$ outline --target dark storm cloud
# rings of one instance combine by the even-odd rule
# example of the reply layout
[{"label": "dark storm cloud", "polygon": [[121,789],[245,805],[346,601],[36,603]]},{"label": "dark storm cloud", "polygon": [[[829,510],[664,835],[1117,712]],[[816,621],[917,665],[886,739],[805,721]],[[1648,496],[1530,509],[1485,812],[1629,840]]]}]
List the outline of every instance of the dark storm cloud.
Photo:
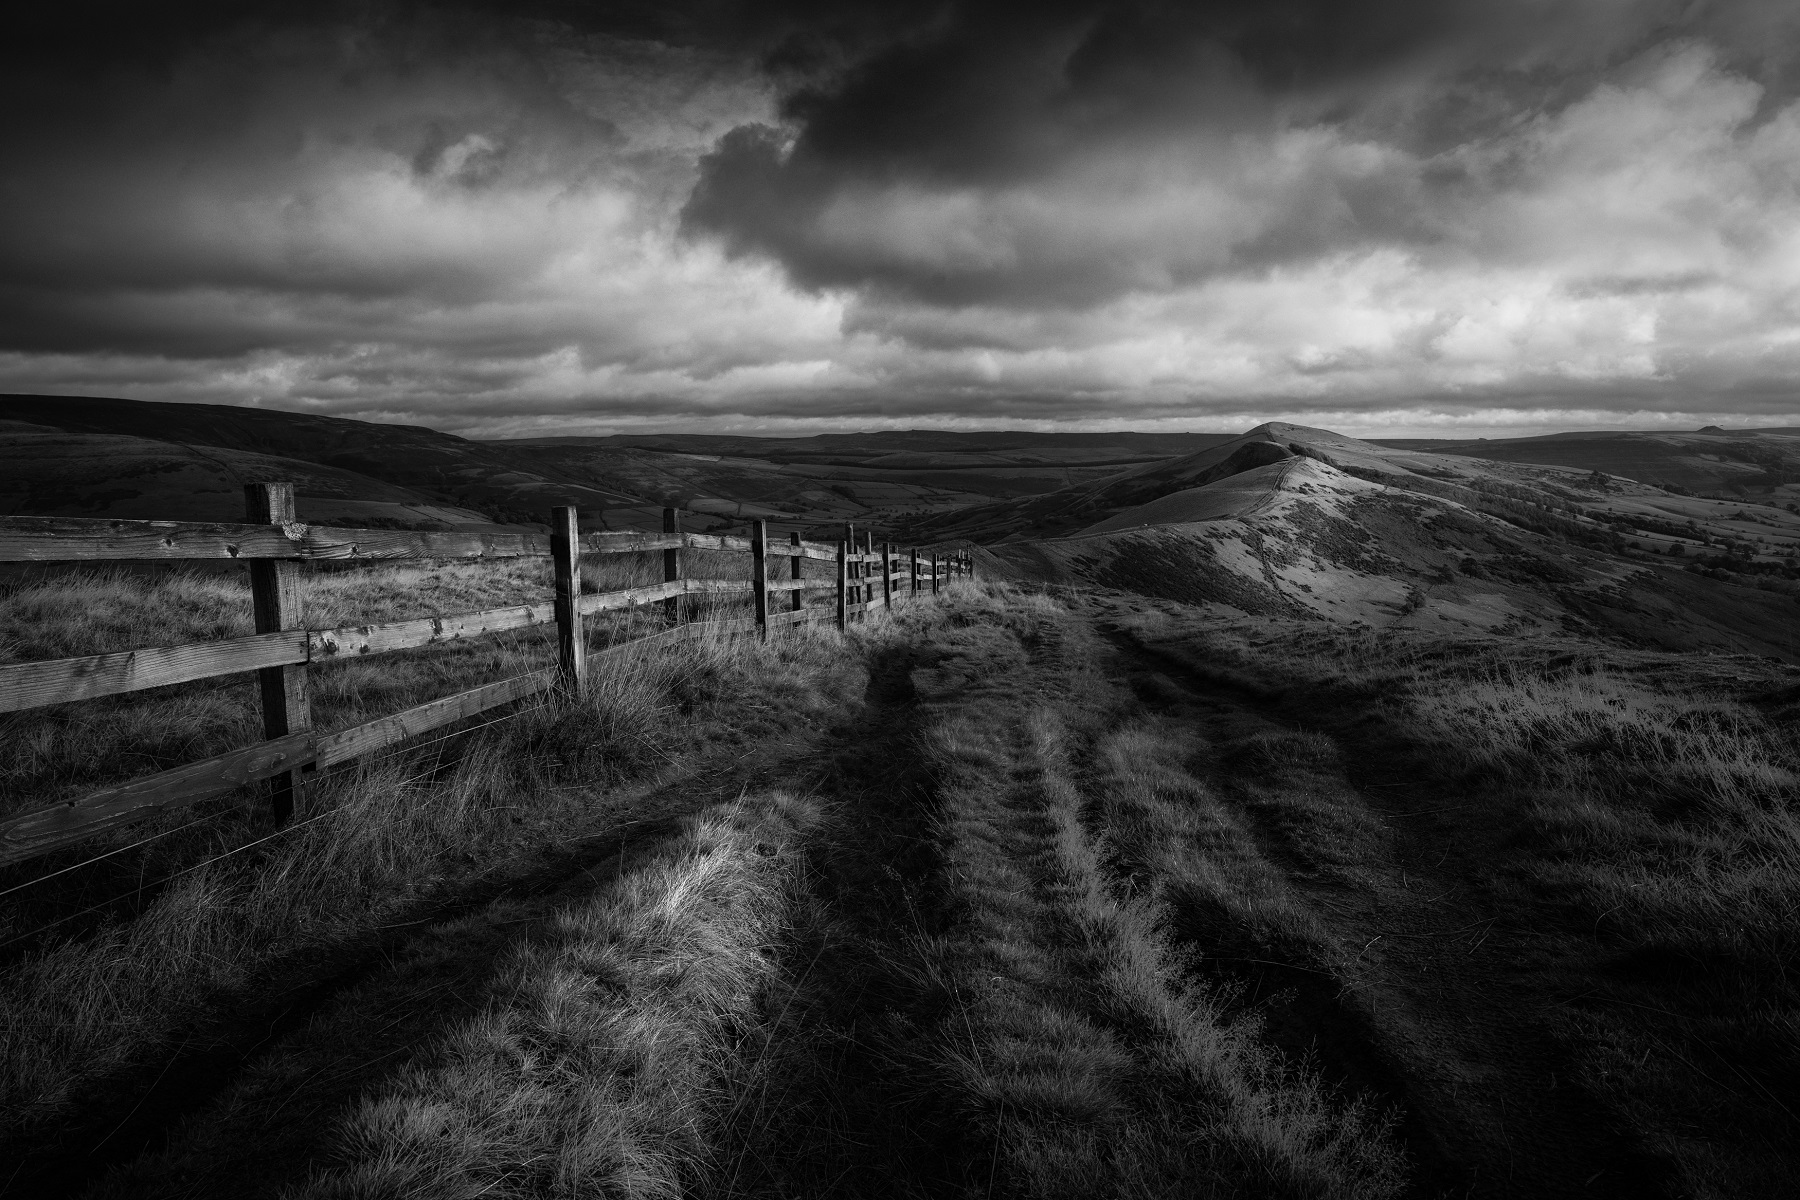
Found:
[{"label": "dark storm cloud", "polygon": [[[1088,1],[1030,6],[959,5],[930,32],[874,53],[837,78],[788,96],[782,125],[736,129],[708,159],[684,217],[690,233],[718,235],[734,252],[771,254],[805,287],[876,288],[936,304],[1088,305],[1143,288],[1179,288],[1210,276],[1383,245],[1428,247],[1454,238],[1466,204],[1505,184],[1503,168],[1475,182],[1462,162],[1433,156],[1553,111],[1588,92],[1606,68],[1668,38],[1711,38],[1730,66],[1760,81],[1768,105],[1792,91],[1793,46],[1772,34],[1800,29],[1777,5],[1695,5],[1663,0],[1611,3],[1464,3],[1459,0],[1223,0],[1177,4],[1111,4]],[[1329,134],[1295,146],[1296,133]]]}]

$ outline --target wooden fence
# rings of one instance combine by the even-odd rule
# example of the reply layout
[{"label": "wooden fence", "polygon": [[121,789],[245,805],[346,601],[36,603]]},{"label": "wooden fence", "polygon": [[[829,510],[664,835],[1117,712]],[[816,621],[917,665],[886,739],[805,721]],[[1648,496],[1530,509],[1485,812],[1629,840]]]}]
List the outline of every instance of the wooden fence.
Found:
[{"label": "wooden fence", "polygon": [[[258,743],[0,821],[0,866],[11,865],[250,783],[267,779],[276,823],[289,820],[304,776],[548,689],[579,696],[592,661],[628,647],[677,641],[719,628],[767,636],[770,628],[834,615],[839,630],[870,609],[939,588],[942,579],[973,573],[970,556],[879,547],[847,525],[836,544],[770,540],[760,520],[749,538],[682,532],[678,509],[665,509],[662,533],[580,533],[574,507],[555,508],[550,536],[524,532],[423,532],[312,527],[296,521],[291,483],[246,485],[247,523],[237,524],[23,517],[0,518],[0,562],[156,560],[244,560],[249,567],[256,634],[227,640],[0,666],[0,713],[252,671],[258,675],[265,740]],[[545,557],[554,560],[553,602],[375,625],[316,630],[300,626],[298,582],[306,562]],[[379,654],[554,623],[557,666],[482,685],[327,735],[312,730],[307,667],[341,657]],[[663,551],[663,582],[611,592],[581,593],[580,556]],[[661,602],[670,628],[589,654],[581,627],[585,615]],[[748,579],[690,579],[681,553],[689,548],[749,554]],[[682,596],[749,595],[755,615],[732,621],[682,622]],[[802,579],[804,559],[836,563],[834,580]],[[834,590],[835,609],[807,607],[807,591]],[[789,558],[787,578],[772,578],[771,559]],[[782,593],[791,599],[783,612],[771,600]]]}]

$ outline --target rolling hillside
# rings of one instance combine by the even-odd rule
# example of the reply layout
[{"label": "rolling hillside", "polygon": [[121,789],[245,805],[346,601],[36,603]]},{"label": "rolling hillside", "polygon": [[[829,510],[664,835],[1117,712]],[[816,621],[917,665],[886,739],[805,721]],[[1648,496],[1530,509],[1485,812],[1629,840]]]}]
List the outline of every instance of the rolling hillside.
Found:
[{"label": "rolling hillside", "polygon": [[[985,549],[993,569],[1015,577],[1058,582],[1082,582],[1256,614],[1439,630],[1576,632],[1667,649],[1710,649],[1800,657],[1795,618],[1800,596],[1800,516],[1777,508],[1679,496],[1632,481],[1562,468],[1531,467],[1386,447],[1298,426],[1269,424],[1217,448],[1028,501],[966,510],[943,524],[975,542],[1001,535]],[[1048,524],[1089,521],[1061,537],[1001,538],[1041,516]]]},{"label": "rolling hillside", "polygon": [[1687,492],[1776,501],[1784,505],[1800,500],[1800,430],[1775,428],[1736,431],[1710,427],[1692,432],[1575,432],[1529,438],[1492,440],[1392,440],[1379,443],[1384,446],[1506,462],[1552,466],[1624,476],[1648,484],[1678,488]]},{"label": "rolling hillside", "polygon": [[464,520],[541,523],[551,506],[572,501],[582,509],[584,525],[606,528],[656,528],[665,504],[686,508],[694,528],[723,527],[760,517],[821,535],[846,520],[896,533],[910,520],[990,501],[1043,494],[1155,461],[1173,449],[1190,450],[1229,439],[1221,435],[966,433],[905,431],[795,438],[684,435],[475,441],[429,429],[236,406],[137,402],[123,399],[0,395],[0,512],[43,515],[176,516],[228,520],[239,514],[238,484],[259,479],[294,479],[306,519],[431,525]]}]

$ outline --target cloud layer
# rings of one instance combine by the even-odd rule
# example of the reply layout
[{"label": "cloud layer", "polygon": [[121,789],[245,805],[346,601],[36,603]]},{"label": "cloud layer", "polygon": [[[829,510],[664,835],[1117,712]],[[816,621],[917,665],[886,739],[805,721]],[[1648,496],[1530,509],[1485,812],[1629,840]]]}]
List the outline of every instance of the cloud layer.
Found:
[{"label": "cloud layer", "polygon": [[802,429],[859,425],[1230,427],[1274,416],[1366,432],[1800,421],[1800,103],[1791,48],[1800,25],[1785,4],[1536,3],[1256,3],[887,7],[828,22],[774,5],[647,9],[599,24],[579,10],[376,9],[218,20],[204,10],[79,56],[52,52],[11,64],[0,87],[0,389],[253,402],[488,433],[654,427]]}]

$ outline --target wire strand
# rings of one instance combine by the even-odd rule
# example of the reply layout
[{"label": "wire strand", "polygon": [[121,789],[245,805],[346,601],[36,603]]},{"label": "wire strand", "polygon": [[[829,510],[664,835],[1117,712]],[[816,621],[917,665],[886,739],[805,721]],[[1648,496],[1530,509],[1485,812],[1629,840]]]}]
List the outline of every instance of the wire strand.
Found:
[{"label": "wire strand", "polygon": [[[379,754],[362,756],[352,761],[361,766],[416,753],[448,741],[548,707],[548,701],[541,701],[533,706],[494,718],[475,726],[450,732],[424,743],[404,743]],[[1,892],[0,898],[68,872],[217,818],[223,813],[214,813],[110,851]],[[201,861],[158,880],[154,886],[160,886],[198,869],[315,822],[340,809],[332,808],[300,822],[282,828],[256,841]],[[0,950],[30,938],[66,922],[108,907],[128,896],[138,894],[143,890],[139,887],[105,901],[54,920],[0,944]],[[443,765],[440,759],[429,771],[405,778],[392,786],[400,787],[434,775]]]},{"label": "wire strand", "polygon": [[[288,825],[263,837],[189,866],[155,881],[151,886],[160,887],[202,868],[314,823],[341,810],[333,808],[325,810],[303,821]],[[106,908],[130,896],[141,894],[143,888],[139,887],[119,894],[108,900],[41,925],[32,930],[0,943],[0,950],[32,938],[63,923]]]},{"label": "wire strand", "polygon": [[207,821],[216,819],[229,810],[221,810],[201,817],[175,828],[156,833],[132,843],[121,846],[18,885],[0,892],[0,899],[70,872],[194,827]]}]

